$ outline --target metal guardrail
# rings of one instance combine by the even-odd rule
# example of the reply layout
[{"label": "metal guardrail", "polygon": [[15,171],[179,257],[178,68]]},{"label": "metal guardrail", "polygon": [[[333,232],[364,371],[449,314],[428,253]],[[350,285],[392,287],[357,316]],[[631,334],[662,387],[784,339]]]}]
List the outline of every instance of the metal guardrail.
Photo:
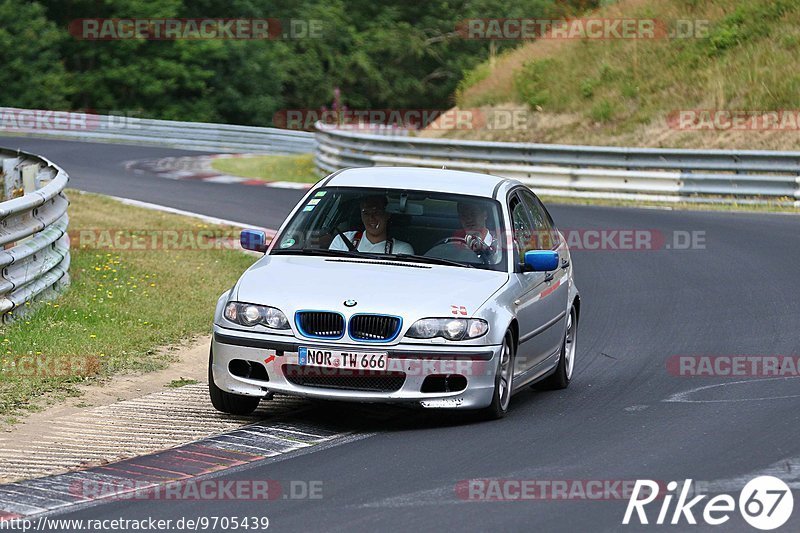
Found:
[{"label": "metal guardrail", "polygon": [[67,208],[68,202],[63,192],[69,178],[63,170],[44,158],[35,155],[0,148],[0,162],[2,169],[0,176],[0,318],[4,323],[12,318],[14,310],[36,298],[58,290],[70,282],[68,271],[70,263]]},{"label": "metal guardrail", "polygon": [[314,152],[314,133],[273,128],[206,123],[148,119],[110,115],[103,115],[0,107],[0,134],[18,136],[54,138],[103,143],[114,143],[158,146],[212,152],[285,154]]},{"label": "metal guardrail", "polygon": [[659,149],[533,144],[384,136],[336,128],[317,122],[315,164],[325,174],[344,167],[389,166],[419,166],[483,172],[518,179],[540,194],[571,197],[668,201],[708,202],[749,204],[770,203],[800,207],[800,152]]}]

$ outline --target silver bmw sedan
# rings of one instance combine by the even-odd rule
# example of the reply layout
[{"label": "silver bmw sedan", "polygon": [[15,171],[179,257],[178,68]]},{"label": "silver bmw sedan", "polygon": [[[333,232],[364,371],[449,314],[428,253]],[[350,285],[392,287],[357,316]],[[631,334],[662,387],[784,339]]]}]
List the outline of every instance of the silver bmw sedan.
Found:
[{"label": "silver bmw sedan", "polygon": [[247,414],[275,393],[360,402],[406,402],[428,408],[481,410],[488,418],[500,418],[507,412],[512,394],[527,386],[567,388],[574,370],[580,299],[574,280],[569,248],[538,196],[518,181],[477,173],[405,167],[372,167],[336,171],[309,190],[268,244],[264,231],[246,230],[240,235],[243,248],[265,253],[219,300],[216,308],[209,364],[209,389],[213,406],[224,413]]}]

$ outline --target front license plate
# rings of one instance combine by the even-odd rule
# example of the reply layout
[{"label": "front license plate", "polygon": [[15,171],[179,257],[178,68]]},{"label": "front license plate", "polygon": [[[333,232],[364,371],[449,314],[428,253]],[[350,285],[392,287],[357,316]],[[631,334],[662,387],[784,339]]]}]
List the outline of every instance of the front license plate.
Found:
[{"label": "front license plate", "polygon": [[310,366],[360,370],[385,370],[387,367],[387,352],[356,352],[322,349],[307,347],[300,347],[298,355],[298,364],[302,366]]}]

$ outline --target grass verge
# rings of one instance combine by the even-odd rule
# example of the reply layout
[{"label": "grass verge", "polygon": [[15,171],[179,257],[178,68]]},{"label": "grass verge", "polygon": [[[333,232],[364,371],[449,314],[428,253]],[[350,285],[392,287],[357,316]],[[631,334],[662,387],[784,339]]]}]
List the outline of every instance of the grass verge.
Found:
[{"label": "grass verge", "polygon": [[276,155],[223,158],[216,159],[211,163],[214,169],[225,174],[269,181],[284,181],[308,183],[316,183],[320,178],[315,172],[315,167],[312,154],[303,154],[301,155]]},{"label": "grass verge", "polygon": [[663,202],[659,201],[615,199],[580,198],[545,195],[547,194],[539,194],[540,199],[547,204],[582,205],[634,208],[660,208],[678,211],[704,211],[727,212],[758,213],[780,213],[800,215],[800,210],[792,206],[776,204],[744,204],[733,201],[726,203]]},{"label": "grass verge", "polygon": [[584,16],[595,18],[653,19],[661,22],[669,34],[661,39],[543,39],[523,45],[479,66],[465,76],[455,100],[461,109],[485,106],[520,105],[535,111],[527,128],[507,128],[501,131],[453,131],[447,136],[506,140],[577,144],[795,150],[800,146],[800,137],[795,126],[764,131],[741,128],[680,127],[678,110],[732,110],[759,113],[796,109],[800,78],[797,74],[800,45],[800,3],[790,0],[717,0],[709,1],[665,0],[661,1],[619,0]]},{"label": "grass verge", "polygon": [[164,387],[171,388],[178,388],[189,385],[195,384],[199,383],[195,380],[181,377],[181,378],[173,380]]},{"label": "grass verge", "polygon": [[[171,357],[158,349],[209,331],[216,300],[253,261],[253,257],[236,250],[230,242],[207,238],[211,231],[222,237],[236,237],[238,230],[199,222],[191,218],[134,207],[97,195],[68,191],[70,200],[71,286],[58,299],[33,306],[15,321],[0,327],[0,355],[2,362],[0,377],[0,415],[3,423],[14,422],[14,416],[76,393],[75,384],[127,371],[151,371],[164,368]],[[133,240],[134,233],[143,236]]]}]

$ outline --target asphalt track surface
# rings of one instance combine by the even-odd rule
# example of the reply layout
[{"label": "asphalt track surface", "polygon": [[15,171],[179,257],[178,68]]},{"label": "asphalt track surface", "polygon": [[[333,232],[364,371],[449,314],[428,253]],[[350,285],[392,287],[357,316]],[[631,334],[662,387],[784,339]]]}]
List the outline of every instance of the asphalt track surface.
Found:
[{"label": "asphalt track surface", "polygon": [[[323,497],[317,500],[235,501],[115,501],[60,514],[58,518],[171,518],[209,516],[269,516],[270,528],[282,531],[648,531],[659,526],[621,526],[627,500],[465,501],[455,490],[460,481],[476,478],[543,480],[702,480],[737,498],[745,480],[768,470],[794,485],[795,512],[783,530],[799,531],[800,380],[731,378],[672,376],[666,365],[672,355],[798,355],[800,323],[800,219],[796,216],[563,206],[550,206],[560,228],[657,230],[671,240],[674,231],[704,231],[704,249],[643,251],[573,250],[574,274],[583,299],[575,376],[568,390],[553,392],[526,390],[514,396],[508,417],[496,422],[478,422],[474,417],[390,408],[355,439],[224,473],[231,480],[265,479],[323,481]],[[125,173],[120,161],[186,154],[175,150],[37,140],[0,138],[0,146],[17,147],[48,157],[69,171],[72,188],[132,198],[267,227],[276,227],[303,192],[299,191],[173,180]],[[721,527],[679,525],[678,530],[755,531],[734,511],[730,522]],[[348,422],[348,405],[332,404],[315,408]],[[661,501],[646,509],[652,524]],[[694,514],[702,523],[702,509]]]},{"label": "asphalt track surface", "polygon": [[0,136],[0,146],[32,152],[46,157],[66,170],[70,176],[70,188],[148,202],[224,219],[276,229],[302,193],[295,190],[274,188],[267,194],[255,192],[256,187],[248,187],[233,195],[228,185],[215,183],[195,183],[188,180],[173,180],[160,177],[154,174],[128,172],[121,166],[124,161],[169,157],[202,155],[208,153],[202,152],[116,144],[103,144],[7,137]]}]

